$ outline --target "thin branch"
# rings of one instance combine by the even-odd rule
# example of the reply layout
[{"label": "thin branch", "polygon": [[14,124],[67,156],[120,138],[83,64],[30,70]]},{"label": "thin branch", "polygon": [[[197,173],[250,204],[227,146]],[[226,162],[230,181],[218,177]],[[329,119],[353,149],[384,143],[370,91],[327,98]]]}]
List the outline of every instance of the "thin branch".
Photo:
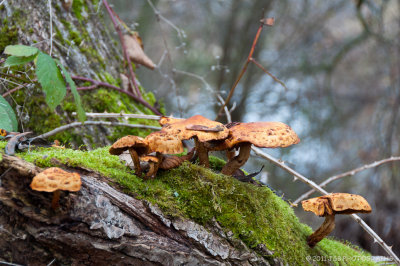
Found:
[{"label": "thin branch", "polygon": [[[359,172],[372,168],[376,167],[385,163],[397,161],[400,161],[400,157],[392,157],[377,161],[373,162],[375,163],[368,164],[340,174],[332,176],[326,179],[326,180],[319,184],[320,187],[324,187],[330,183],[338,179],[348,176],[352,176]],[[297,204],[302,200],[310,196],[316,190],[312,189],[302,195],[297,199],[293,202],[293,204]]]},{"label": "thin branch", "polygon": [[[296,181],[298,179],[310,186],[324,195],[328,194],[328,192],[315,183],[286,165],[273,157],[263,152],[259,148],[252,147],[252,150],[259,156],[269,161],[288,172],[294,176]],[[353,214],[351,216],[353,220],[360,224],[360,225],[374,240],[376,242],[393,258],[394,262],[400,265],[400,260],[397,256],[387,244],[357,215]]]},{"label": "thin branch", "polygon": [[41,138],[43,139],[47,138],[56,134],[72,128],[91,125],[113,126],[122,126],[134,128],[140,128],[156,130],[160,130],[162,128],[160,127],[147,125],[135,124],[122,123],[118,122],[98,121],[87,121],[83,122],[75,122],[65,125],[59,127],[48,132],[35,137],[30,139],[31,142],[35,139]]},{"label": "thin branch", "polygon": [[122,32],[119,26],[119,25],[115,19],[112,8],[108,4],[107,0],[103,0],[103,2],[108,12],[114,26],[119,36],[123,52],[124,57],[128,65],[130,80],[133,84],[136,93],[138,97],[138,98],[142,98],[141,92],[140,91],[136,82],[136,77],[133,71],[132,64],[129,56],[128,55]]},{"label": "thin branch", "polygon": [[87,81],[92,83],[96,86],[82,87],[77,88],[77,90],[88,90],[95,89],[101,86],[102,87],[110,88],[114,90],[118,91],[127,95],[144,106],[152,111],[156,114],[158,115],[162,115],[160,111],[159,111],[154,107],[152,106],[142,98],[140,98],[132,93],[128,91],[126,91],[116,86],[112,85],[108,83],[102,82],[89,78],[77,76],[72,76],[72,79],[76,80]]},{"label": "thin branch", "polygon": [[[209,84],[205,79],[205,78],[199,75],[181,70],[173,69],[173,72],[189,76],[197,79],[201,81],[205,86],[208,91],[216,95],[218,102],[219,100],[221,104],[224,104],[224,101],[221,95],[220,94],[215,92],[215,90],[213,90]],[[231,118],[231,114],[227,106],[224,106],[224,110],[227,118],[228,123],[230,123],[232,122]]]},{"label": "thin branch", "polygon": [[[115,113],[86,113],[87,118],[88,117],[99,118],[130,118],[143,119],[154,120],[158,120],[162,117],[160,116],[153,115],[135,114]],[[71,114],[73,115],[77,115],[76,111]]]},{"label": "thin branch", "polygon": [[24,84],[22,84],[6,92],[2,95],[3,98],[17,91],[22,88],[26,87],[26,86],[30,84],[26,83]]},{"label": "thin branch", "polygon": [[232,87],[224,103],[221,107],[217,113],[215,120],[217,120],[220,115],[224,109],[224,108],[229,102],[231,98],[232,97],[236,87],[240,81],[242,77],[246,71],[249,64],[255,49],[255,47],[259,38],[259,37],[264,25],[263,23],[260,23],[260,25],[258,29],[255,37],[249,54],[245,63],[238,77]]},{"label": "thin branch", "polygon": [[48,0],[49,13],[50,17],[50,50],[49,54],[50,56],[52,55],[53,43],[53,30],[52,13],[52,9],[51,0]]},{"label": "thin branch", "polygon": [[287,85],[286,87],[285,83],[280,80],[275,76],[267,70],[259,63],[253,58],[251,58],[250,61],[252,62],[258,67],[265,73],[270,76],[273,80],[277,82],[283,86],[285,90],[288,90]]}]

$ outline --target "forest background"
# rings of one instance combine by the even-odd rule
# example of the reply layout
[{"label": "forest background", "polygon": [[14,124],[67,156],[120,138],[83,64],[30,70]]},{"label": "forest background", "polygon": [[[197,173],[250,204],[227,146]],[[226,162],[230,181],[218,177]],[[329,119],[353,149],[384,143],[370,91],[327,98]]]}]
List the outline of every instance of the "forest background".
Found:
[{"label": "forest background", "polygon": [[[288,149],[266,150],[271,154],[318,183],[333,175],[392,156],[399,155],[400,61],[400,1],[250,1],[230,0],[208,1],[134,1],[112,0],[111,5],[129,27],[138,31],[144,42],[144,51],[159,66],[152,71],[140,66],[136,71],[142,86],[155,95],[157,100],[165,104],[166,114],[185,118],[199,113],[213,120],[220,107],[219,94],[225,99],[247,57],[263,12],[269,17],[275,17],[275,26],[264,28],[253,56],[271,73],[284,82],[287,89],[251,63],[229,103],[233,121],[281,121],[291,126],[301,138],[300,144]],[[400,185],[399,164],[395,162],[385,164],[332,183],[326,189],[332,192],[347,192],[363,195],[371,204],[374,214],[362,217],[393,249],[396,254],[400,253],[400,203],[397,195]],[[254,156],[245,169],[252,172],[265,167],[259,178],[292,202],[308,190],[307,186],[294,181],[290,174]],[[347,218],[339,218],[333,236],[347,239],[376,254],[385,254],[356,223],[349,223]],[[321,220],[307,215],[299,208],[294,208],[300,219],[316,228]],[[220,121],[227,122],[221,114]],[[103,6],[98,12],[106,12]]]}]

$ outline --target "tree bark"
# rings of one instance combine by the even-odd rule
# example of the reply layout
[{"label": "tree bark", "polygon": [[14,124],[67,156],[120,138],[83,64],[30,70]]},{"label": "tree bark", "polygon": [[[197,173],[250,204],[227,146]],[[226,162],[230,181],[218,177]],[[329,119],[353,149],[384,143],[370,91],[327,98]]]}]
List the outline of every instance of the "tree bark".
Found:
[{"label": "tree bark", "polygon": [[244,243],[225,234],[216,222],[212,227],[206,228],[192,221],[184,219],[171,219],[163,215],[159,208],[145,201],[139,200],[119,192],[109,179],[84,168],[67,168],[67,170],[80,172],[82,179],[82,189],[76,193],[61,192],[60,208],[55,211],[51,209],[51,193],[32,191],[29,186],[33,176],[42,170],[38,167],[19,158],[5,155],[0,163],[1,182],[0,193],[0,260],[27,265],[47,264],[55,259],[55,265],[178,265],[186,264],[193,265],[260,265],[281,264],[278,258],[271,259],[271,253],[263,247],[258,248],[259,254],[247,248]]}]

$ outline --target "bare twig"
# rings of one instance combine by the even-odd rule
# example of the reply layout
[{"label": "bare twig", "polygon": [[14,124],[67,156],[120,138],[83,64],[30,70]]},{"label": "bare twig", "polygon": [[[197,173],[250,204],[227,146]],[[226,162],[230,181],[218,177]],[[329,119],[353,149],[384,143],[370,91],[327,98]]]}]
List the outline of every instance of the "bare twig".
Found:
[{"label": "bare twig", "polygon": [[[130,118],[143,119],[154,120],[158,120],[162,117],[161,116],[151,115],[138,114],[134,114],[114,113],[86,113],[87,118],[88,117],[99,118]],[[76,111],[71,114],[73,115],[77,115]]]},{"label": "bare twig", "polygon": [[[205,86],[207,91],[208,91],[216,95],[217,99],[217,100],[221,102],[221,104],[224,104],[224,101],[221,95],[220,94],[215,92],[215,90],[213,90],[209,84],[205,79],[205,78],[199,75],[181,70],[173,69],[174,72],[177,73],[189,76],[197,79],[201,81]],[[227,118],[228,123],[230,123],[232,122],[231,118],[231,114],[227,106],[224,106],[224,110]]]},{"label": "bare twig", "polygon": [[[23,265],[11,263],[3,261],[0,261],[0,265],[3,264],[3,265],[16,266],[23,266]],[[1,2],[0,4],[1,6]]]},{"label": "bare twig", "polygon": [[160,127],[147,125],[135,124],[122,123],[118,122],[98,121],[87,121],[83,122],[75,122],[65,125],[61,126],[46,133],[40,135],[30,139],[32,140],[40,138],[45,138],[49,137],[66,130],[77,127],[92,125],[113,126],[122,126],[134,128],[141,128],[148,129],[159,130],[162,128]]},{"label": "bare twig", "polygon": [[286,87],[285,83],[280,80],[275,76],[267,70],[259,63],[253,58],[250,58],[251,63],[252,62],[258,67],[265,73],[268,75],[275,81],[282,85],[285,89],[286,90],[288,90],[287,85]]},{"label": "bare twig", "polygon": [[51,0],[48,0],[49,13],[50,17],[50,49],[49,53],[50,57],[52,55],[53,43],[53,31],[52,14],[52,9]]},{"label": "bare twig", "polygon": [[[368,164],[354,169],[337,175],[332,176],[326,179],[326,180],[319,184],[320,187],[324,187],[328,184],[338,179],[348,176],[352,176],[361,171],[376,167],[385,163],[396,161],[400,161],[400,157],[392,157],[377,161],[373,162],[375,163]],[[313,189],[306,192],[293,202],[293,204],[297,204],[302,200],[306,198],[316,191]]]},{"label": "bare twig", "polygon": [[79,90],[89,90],[97,88],[100,86],[113,89],[127,95],[144,106],[152,111],[156,114],[158,115],[162,115],[160,111],[159,111],[154,107],[152,106],[142,98],[140,98],[132,93],[128,91],[126,91],[116,86],[112,85],[108,83],[102,82],[89,78],[77,76],[73,76],[72,79],[76,80],[87,81],[93,83],[93,86],[85,87],[80,87],[76,89]]},{"label": "bare twig", "polygon": [[218,118],[221,114],[224,109],[224,108],[229,102],[231,98],[232,97],[236,87],[240,81],[242,77],[246,71],[249,64],[253,54],[258,40],[264,25],[264,23],[260,23],[260,25],[258,29],[251,48],[250,52],[244,65],[243,66],[241,71],[238,77],[232,87],[224,103],[221,107],[217,113],[215,120],[219,119]]},{"label": "bare twig", "polygon": [[3,98],[17,91],[22,88],[26,87],[26,86],[30,84],[26,83],[24,84],[22,84],[6,92],[2,95]]},{"label": "bare twig", "polygon": [[[273,157],[261,151],[260,149],[253,147],[252,150],[259,156],[269,161],[288,172],[294,176],[295,180],[298,179],[310,186],[317,191],[324,195],[328,194],[328,192],[315,183],[286,165]],[[374,239],[374,242],[377,242],[393,259],[395,263],[400,265],[400,260],[397,256],[387,244],[357,215],[351,214],[352,219],[359,223],[362,228]]]},{"label": "bare twig", "polygon": [[142,98],[142,96],[138,86],[136,82],[136,77],[133,71],[132,64],[129,56],[128,55],[122,32],[119,26],[119,25],[115,19],[112,8],[108,4],[107,0],[103,0],[103,2],[108,12],[114,26],[119,36],[123,52],[124,57],[128,65],[129,74],[130,78],[130,82],[132,83],[138,98]]}]

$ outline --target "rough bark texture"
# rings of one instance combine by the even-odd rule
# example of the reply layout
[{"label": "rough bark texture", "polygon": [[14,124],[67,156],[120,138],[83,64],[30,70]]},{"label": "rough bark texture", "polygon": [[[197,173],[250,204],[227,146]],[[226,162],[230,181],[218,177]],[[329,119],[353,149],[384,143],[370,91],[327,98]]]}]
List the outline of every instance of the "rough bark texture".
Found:
[{"label": "rough bark texture", "polygon": [[260,247],[258,254],[247,248],[244,243],[225,234],[216,222],[212,228],[206,228],[189,220],[179,219],[172,220],[164,216],[156,206],[119,192],[114,186],[110,186],[111,180],[94,172],[80,168],[70,169],[81,173],[83,184],[82,189],[76,193],[61,192],[60,208],[55,212],[50,208],[52,193],[32,191],[29,186],[33,176],[38,173],[41,169],[16,157],[4,155],[0,165],[1,180],[0,195],[0,259],[11,262],[27,265],[47,264],[55,259],[56,265],[149,265],[157,264],[168,265],[276,265],[283,264],[277,259],[271,259],[269,251]]}]

